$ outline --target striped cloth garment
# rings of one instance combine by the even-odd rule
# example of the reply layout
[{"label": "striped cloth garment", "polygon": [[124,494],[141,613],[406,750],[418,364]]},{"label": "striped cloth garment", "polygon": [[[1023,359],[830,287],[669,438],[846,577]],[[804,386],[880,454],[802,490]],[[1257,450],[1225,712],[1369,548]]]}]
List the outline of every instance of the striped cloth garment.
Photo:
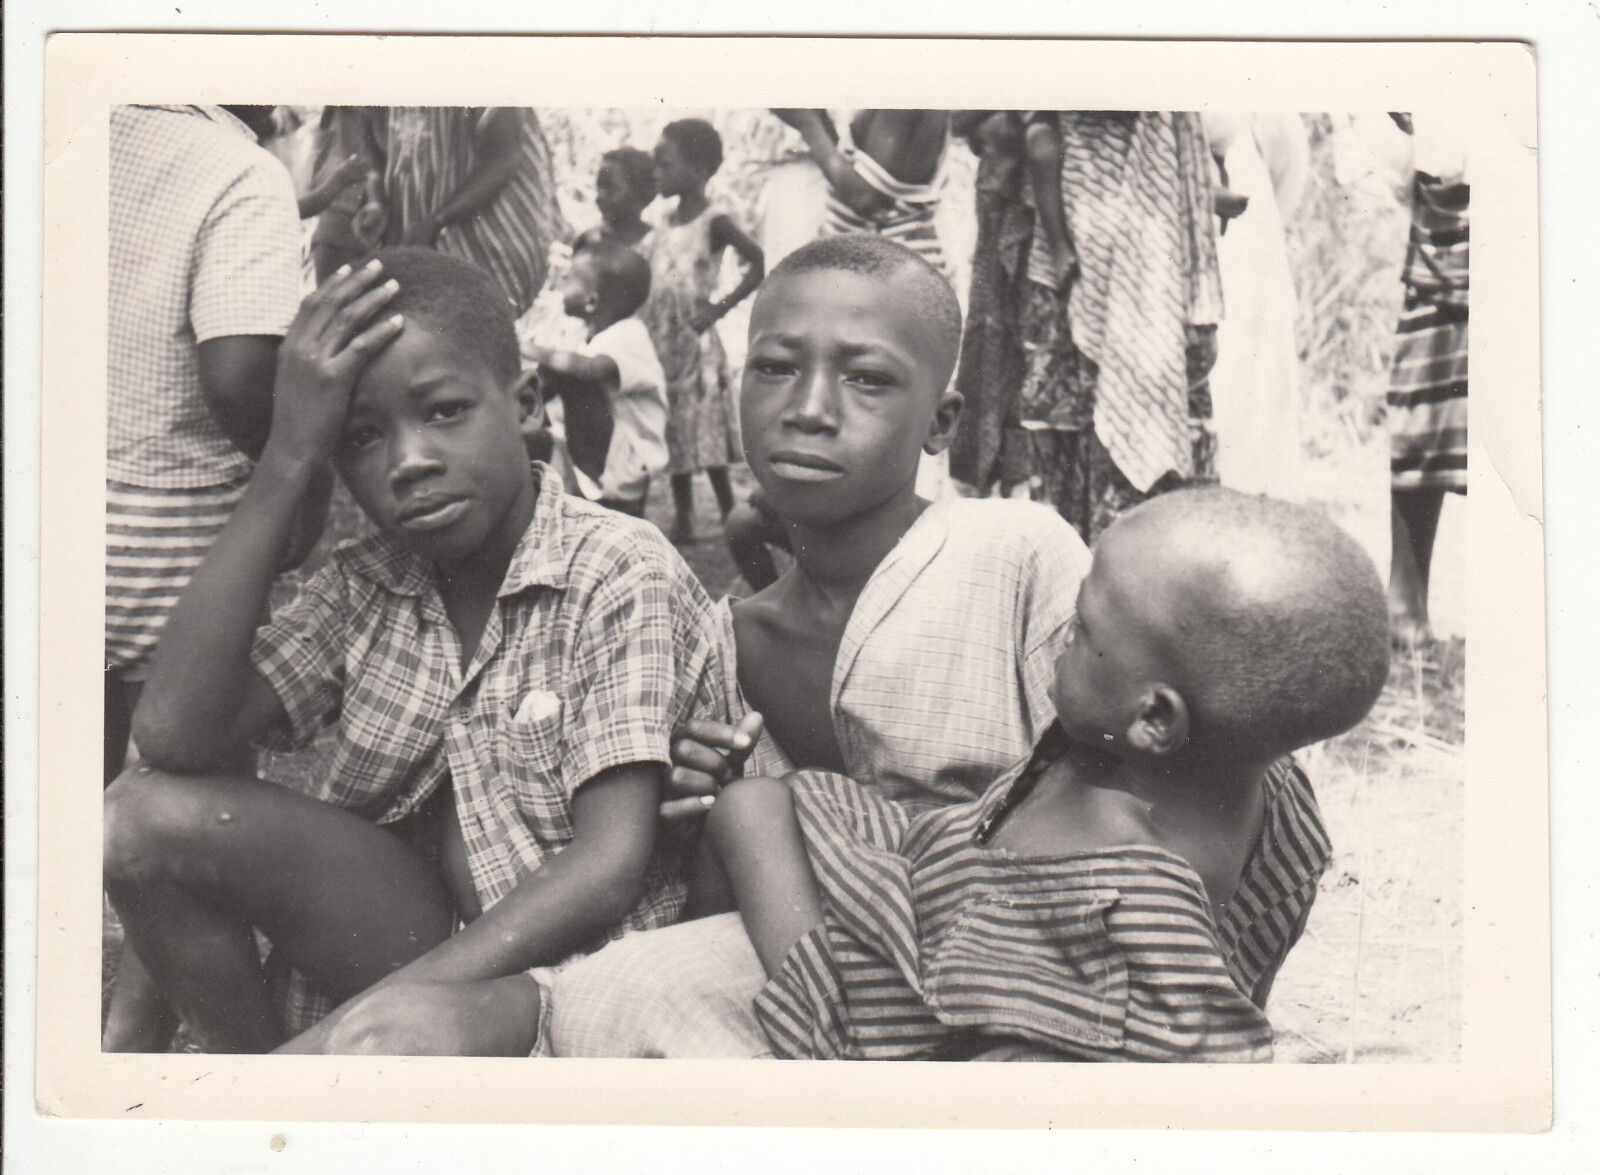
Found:
[{"label": "striped cloth garment", "polygon": [[831,189],[827,193],[823,220],[819,235],[824,237],[858,233],[876,234],[894,241],[910,249],[948,277],[949,271],[934,223],[942,172],[926,183],[908,183],[893,176],[874,159],[855,147],[845,136],[838,147],[861,179],[891,202],[890,206],[869,216],[859,214],[838,199]]},{"label": "striped cloth garment", "polygon": [[385,185],[390,217],[388,232],[393,244],[405,229],[431,216],[483,162],[476,139],[485,120],[515,119],[519,129],[515,162],[509,182],[487,204],[463,219],[446,226],[437,239],[436,248],[480,267],[494,277],[519,316],[530,307],[543,285],[550,245],[571,235],[558,205],[550,150],[535,111],[527,108],[393,107],[387,112]]},{"label": "striped cloth garment", "polygon": [[118,670],[125,681],[142,681],[166,618],[243,495],[247,481],[243,478],[223,485],[190,489],[138,486],[107,480],[107,500],[105,668]]},{"label": "striped cloth garment", "polygon": [[1414,181],[1411,238],[1402,279],[1406,288],[1405,306],[1397,330],[1396,350],[1386,399],[1391,441],[1391,484],[1395,490],[1466,490],[1467,444],[1469,251],[1468,184],[1445,183],[1419,172]]},{"label": "striped cloth garment", "polygon": [[1000,779],[979,801],[917,815],[834,774],[809,771],[790,778],[811,863],[824,897],[825,922],[798,942],[756,1001],[756,1015],[777,1056],[795,1058],[958,1059],[984,1051],[998,1038],[1022,1044],[1020,1059],[1265,1062],[1271,1059],[1273,1033],[1261,1009],[1273,976],[1303,926],[1330,851],[1308,783],[1290,761],[1277,764],[1268,775],[1268,817],[1239,889],[1216,917],[1199,878],[1185,861],[1160,847],[1134,846],[1021,859],[988,848],[986,837],[1014,800],[1058,758],[1065,741],[1055,727],[1032,756]]},{"label": "striped cloth garment", "polygon": [[1181,112],[1062,112],[1058,115],[1063,155],[1060,184],[1063,206],[1080,267],[1067,307],[1073,341],[1098,368],[1094,418],[1096,434],[1123,475],[1142,494],[1169,472],[1183,479],[1196,475],[1185,328],[1214,325],[1222,313],[1207,143],[1197,114]]}]

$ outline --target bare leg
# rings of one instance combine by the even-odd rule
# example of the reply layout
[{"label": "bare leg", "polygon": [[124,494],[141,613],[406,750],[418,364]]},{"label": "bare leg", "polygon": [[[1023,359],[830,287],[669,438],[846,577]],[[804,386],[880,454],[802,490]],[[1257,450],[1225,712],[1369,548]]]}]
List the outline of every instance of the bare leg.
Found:
[{"label": "bare leg", "polygon": [[722,790],[707,819],[706,833],[727,875],[749,938],[768,976],[777,971],[796,942],[824,920],[817,884],[808,860],[790,789],[781,782],[754,777],[733,782]]},{"label": "bare leg", "polygon": [[258,927],[322,988],[340,999],[361,991],[444,940],[453,928],[453,910],[437,868],[385,830],[351,813],[267,783],[238,776],[179,777],[136,766],[106,792],[105,882],[132,946],[176,1011],[209,1051],[266,1052],[282,1038],[259,968],[252,927]]},{"label": "bare leg", "polygon": [[1391,569],[1388,595],[1392,630],[1397,638],[1410,641],[1425,638],[1429,630],[1428,597],[1432,554],[1442,507],[1444,490],[1422,490],[1391,491]]},{"label": "bare leg", "polygon": [[[103,1052],[152,1053],[166,1051],[178,1023],[137,956],[124,942],[113,976],[111,999],[102,1038]],[[117,672],[109,669],[105,674],[104,786],[109,786],[125,769],[128,754],[132,711],[142,687],[137,683],[125,683]]]},{"label": "bare leg", "polygon": [[768,529],[766,521],[758,510],[749,505],[739,505],[725,519],[726,540],[730,552],[745,581],[753,591],[760,591],[775,581],[778,576],[776,565],[767,543]]},{"label": "bare leg", "polygon": [[675,512],[675,521],[670,537],[674,543],[685,543],[693,540],[693,485],[692,474],[684,473],[671,474],[670,482]]},{"label": "bare leg", "polygon": [[736,504],[730,481],[728,469],[724,466],[707,468],[706,473],[717,501],[721,517],[725,521]]}]

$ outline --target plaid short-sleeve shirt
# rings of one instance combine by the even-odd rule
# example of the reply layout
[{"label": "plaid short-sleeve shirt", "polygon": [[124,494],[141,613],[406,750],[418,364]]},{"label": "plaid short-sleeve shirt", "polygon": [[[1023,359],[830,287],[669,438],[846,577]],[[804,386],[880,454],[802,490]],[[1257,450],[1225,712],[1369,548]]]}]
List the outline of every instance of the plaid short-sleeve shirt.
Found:
[{"label": "plaid short-sleeve shirt", "polygon": [[[271,739],[277,746],[298,746],[335,718],[339,734],[320,798],[387,824],[410,814],[444,782],[451,786],[477,896],[487,909],[573,839],[571,796],[584,783],[609,768],[640,762],[668,764],[671,728],[693,716],[726,720],[719,651],[712,634],[709,599],[688,567],[655,527],[562,494],[559,480],[543,467],[535,517],[516,549],[479,645],[463,670],[462,648],[423,560],[381,535],[347,544],[256,637],[253,661],[283,703],[288,724]],[[660,846],[649,870],[644,898],[609,937],[673,922],[683,903],[680,861]]]},{"label": "plaid short-sleeve shirt", "polygon": [[300,301],[300,223],[292,182],[283,165],[261,148],[243,122],[216,106],[122,106],[110,115],[108,386],[107,477],[124,485],[173,489],[224,485],[249,473],[250,463],[220,431],[201,395],[196,345],[214,338],[250,335],[283,336]]}]

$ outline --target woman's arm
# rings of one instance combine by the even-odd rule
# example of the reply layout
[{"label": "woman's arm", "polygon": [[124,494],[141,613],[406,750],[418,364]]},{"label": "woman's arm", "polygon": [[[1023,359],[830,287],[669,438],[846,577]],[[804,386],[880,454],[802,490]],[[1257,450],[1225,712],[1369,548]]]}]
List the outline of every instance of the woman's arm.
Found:
[{"label": "woman's arm", "polygon": [[1076,264],[1075,253],[1066,221],[1061,191],[1062,143],[1059,128],[1052,114],[1030,122],[1025,132],[1029,180],[1032,187],[1039,224],[1051,251],[1058,287],[1066,281]]},{"label": "woman's arm", "polygon": [[889,206],[891,200],[862,179],[840,150],[830,121],[823,110],[773,110],[776,115],[799,132],[833,192],[844,204],[859,215],[870,216]]},{"label": "woman's arm", "polygon": [[507,108],[490,108],[480,116],[474,134],[474,154],[477,164],[456,189],[442,200],[438,208],[426,219],[404,229],[402,244],[432,246],[442,228],[465,219],[491,202],[507,185],[514,174],[522,130],[513,111]]}]

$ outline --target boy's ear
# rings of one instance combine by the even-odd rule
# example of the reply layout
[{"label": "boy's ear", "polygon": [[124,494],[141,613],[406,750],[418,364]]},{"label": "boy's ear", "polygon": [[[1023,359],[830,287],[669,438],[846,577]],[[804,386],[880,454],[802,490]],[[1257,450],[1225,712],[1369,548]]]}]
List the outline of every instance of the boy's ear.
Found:
[{"label": "boy's ear", "polygon": [[923,448],[928,455],[936,455],[950,446],[956,433],[964,403],[964,396],[953,389],[947,389],[941,396]]},{"label": "boy's ear", "polygon": [[543,428],[545,421],[544,401],[537,368],[529,367],[520,373],[513,385],[513,394],[518,405],[521,430],[524,434]]},{"label": "boy's ear", "polygon": [[1186,744],[1189,732],[1190,718],[1186,702],[1176,690],[1166,684],[1157,684],[1150,687],[1140,699],[1138,713],[1129,727],[1126,737],[1129,745],[1143,754],[1161,756],[1176,752]]}]

